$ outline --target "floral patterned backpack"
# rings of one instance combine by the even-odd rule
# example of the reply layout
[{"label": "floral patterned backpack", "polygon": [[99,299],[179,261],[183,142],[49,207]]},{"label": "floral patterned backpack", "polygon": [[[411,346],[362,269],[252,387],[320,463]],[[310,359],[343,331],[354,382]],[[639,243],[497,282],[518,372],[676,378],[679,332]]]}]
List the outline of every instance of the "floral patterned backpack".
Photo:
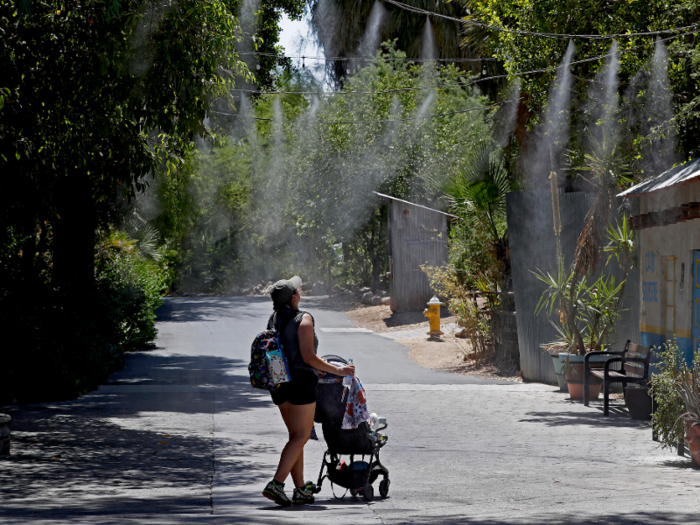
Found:
[{"label": "floral patterned backpack", "polygon": [[248,367],[250,377],[251,385],[255,388],[271,391],[275,391],[282,383],[276,383],[273,378],[273,374],[267,354],[278,350],[284,355],[279,335],[284,329],[287,323],[293,316],[294,311],[288,311],[280,323],[279,331],[274,329],[266,330],[258,334],[253,341],[251,348],[251,361]]}]

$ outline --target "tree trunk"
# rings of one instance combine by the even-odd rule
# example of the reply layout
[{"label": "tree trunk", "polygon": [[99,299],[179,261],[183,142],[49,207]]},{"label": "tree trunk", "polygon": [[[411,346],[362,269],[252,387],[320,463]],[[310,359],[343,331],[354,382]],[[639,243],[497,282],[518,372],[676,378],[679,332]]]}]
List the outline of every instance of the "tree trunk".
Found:
[{"label": "tree trunk", "polygon": [[375,233],[375,225],[373,220],[369,234],[366,239],[367,252],[369,256],[372,272],[372,289],[373,293],[376,293],[379,287],[380,263],[378,256],[377,256],[375,243],[377,236]]}]

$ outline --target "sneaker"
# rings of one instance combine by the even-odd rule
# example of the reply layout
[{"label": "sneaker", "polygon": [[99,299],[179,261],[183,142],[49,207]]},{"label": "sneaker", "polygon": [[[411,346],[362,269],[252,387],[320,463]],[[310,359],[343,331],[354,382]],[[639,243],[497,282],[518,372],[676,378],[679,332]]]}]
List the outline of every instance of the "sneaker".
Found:
[{"label": "sneaker", "polygon": [[294,489],[293,494],[292,503],[296,505],[297,504],[310,504],[314,503],[315,499],[308,487],[308,484],[303,487]]},{"label": "sneaker", "polygon": [[284,489],[284,484],[277,484],[274,480],[269,482],[263,491],[262,494],[269,499],[273,501],[277,504],[283,506],[290,506],[292,503],[285,494]]}]

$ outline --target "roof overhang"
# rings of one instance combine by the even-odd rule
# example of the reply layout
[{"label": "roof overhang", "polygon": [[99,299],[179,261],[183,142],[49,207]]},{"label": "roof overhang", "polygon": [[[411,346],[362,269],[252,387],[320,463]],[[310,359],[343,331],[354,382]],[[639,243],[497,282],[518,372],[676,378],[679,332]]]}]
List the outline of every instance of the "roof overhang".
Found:
[{"label": "roof overhang", "polygon": [[679,166],[674,167],[655,177],[632,187],[618,194],[617,196],[627,198],[637,197],[669,189],[678,186],[692,183],[700,180],[700,158],[698,158]]}]

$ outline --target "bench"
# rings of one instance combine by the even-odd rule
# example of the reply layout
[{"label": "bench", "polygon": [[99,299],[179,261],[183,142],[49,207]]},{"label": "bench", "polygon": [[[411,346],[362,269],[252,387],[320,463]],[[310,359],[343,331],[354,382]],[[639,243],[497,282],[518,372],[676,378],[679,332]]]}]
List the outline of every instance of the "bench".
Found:
[{"label": "bench", "polygon": [[[590,352],[585,355],[584,362],[584,405],[589,406],[588,391],[589,375],[592,374],[602,379],[604,383],[604,415],[609,416],[609,402],[610,384],[615,383],[621,383],[624,387],[629,383],[644,383],[649,378],[649,366],[652,353],[651,348],[631,343],[628,339],[623,352]],[[617,356],[611,358],[606,361],[603,368],[592,368],[589,363],[589,358],[595,355]],[[620,370],[613,370],[610,365],[621,363]]]}]

